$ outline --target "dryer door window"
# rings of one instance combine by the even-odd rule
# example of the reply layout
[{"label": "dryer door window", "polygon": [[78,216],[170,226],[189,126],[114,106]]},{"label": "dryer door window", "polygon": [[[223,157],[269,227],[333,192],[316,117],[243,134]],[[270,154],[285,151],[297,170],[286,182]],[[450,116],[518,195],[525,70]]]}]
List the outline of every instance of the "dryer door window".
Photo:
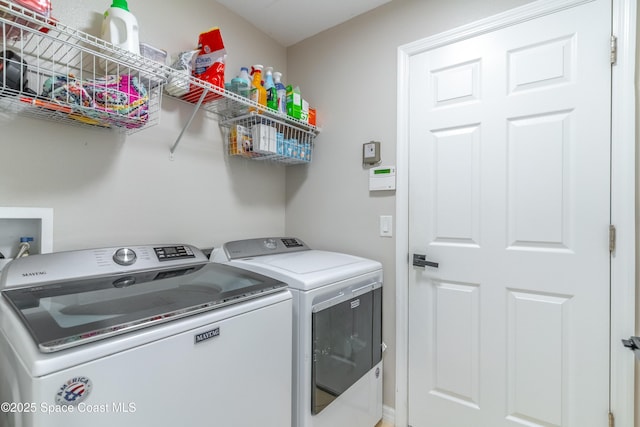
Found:
[{"label": "dryer door window", "polygon": [[312,349],[313,353],[311,394],[312,394],[311,410],[314,415],[319,413],[370,370],[381,358],[381,305],[382,287],[356,297],[340,301],[335,304],[312,313]]}]

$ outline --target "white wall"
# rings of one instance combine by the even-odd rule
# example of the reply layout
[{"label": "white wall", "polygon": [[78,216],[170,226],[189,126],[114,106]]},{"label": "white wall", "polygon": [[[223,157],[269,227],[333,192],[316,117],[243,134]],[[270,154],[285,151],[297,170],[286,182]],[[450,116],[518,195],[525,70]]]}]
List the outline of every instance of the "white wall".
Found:
[{"label": "white wall", "polygon": [[396,75],[398,46],[525,4],[530,0],[498,0],[487,2],[464,0],[395,0],[386,5],[289,48],[287,52],[288,58],[289,83],[299,84],[304,98],[317,108],[322,132],[316,140],[314,158],[310,167],[287,169],[286,233],[298,236],[313,247],[344,251],[379,260],[384,266],[383,338],[389,346],[385,359],[384,388],[384,404],[395,407],[395,263],[394,239],[378,237],[378,216],[395,213],[395,194],[368,193],[368,171],[361,163],[362,144],[371,140],[382,141],[382,165],[394,165],[396,145]]},{"label": "white wall", "polygon": [[[221,134],[216,120],[200,111],[180,143],[174,161],[170,161],[169,150],[192,111],[192,106],[165,96],[159,124],[125,138],[111,132],[87,130],[53,123],[0,114],[0,206],[23,206],[52,207],[54,211],[54,251],[111,245],[182,242],[208,247],[239,238],[283,234],[285,224],[285,169],[280,166],[230,159],[224,154]],[[151,0],[129,0],[129,7],[139,20],[140,40],[173,53],[194,48],[200,32],[219,25],[228,52],[226,76],[228,80],[237,74],[241,65],[268,64],[286,73],[286,50],[242,19],[214,1],[192,0],[160,4]],[[61,22],[98,36],[103,12],[111,4],[111,0],[53,0],[54,16]]]}]

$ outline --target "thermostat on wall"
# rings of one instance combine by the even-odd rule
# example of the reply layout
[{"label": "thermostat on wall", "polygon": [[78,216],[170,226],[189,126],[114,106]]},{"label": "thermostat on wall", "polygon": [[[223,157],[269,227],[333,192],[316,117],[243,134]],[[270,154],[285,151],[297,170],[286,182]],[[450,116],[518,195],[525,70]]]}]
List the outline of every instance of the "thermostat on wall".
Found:
[{"label": "thermostat on wall", "polygon": [[368,171],[370,171],[369,187],[369,191],[373,191],[396,190],[396,170],[395,166],[383,166],[381,167],[372,168]]}]

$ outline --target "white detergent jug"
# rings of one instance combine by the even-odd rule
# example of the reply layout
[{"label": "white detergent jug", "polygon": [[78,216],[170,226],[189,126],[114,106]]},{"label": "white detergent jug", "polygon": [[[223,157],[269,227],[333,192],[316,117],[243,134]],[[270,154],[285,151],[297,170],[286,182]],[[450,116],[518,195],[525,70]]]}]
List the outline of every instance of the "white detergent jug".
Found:
[{"label": "white detergent jug", "polygon": [[139,45],[138,23],[136,18],[128,9],[127,0],[113,0],[111,7],[105,12],[103,21],[101,38],[120,48],[127,50],[136,54],[140,54]]}]

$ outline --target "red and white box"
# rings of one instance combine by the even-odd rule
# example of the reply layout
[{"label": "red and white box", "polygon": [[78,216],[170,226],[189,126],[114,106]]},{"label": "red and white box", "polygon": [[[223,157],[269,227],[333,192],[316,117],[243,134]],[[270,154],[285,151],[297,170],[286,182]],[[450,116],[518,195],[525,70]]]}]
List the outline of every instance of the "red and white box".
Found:
[{"label": "red and white box", "polygon": [[[4,0],[0,0],[0,7],[11,9],[11,13],[0,8],[0,31],[4,39],[20,39],[23,32],[19,27],[4,23],[10,21],[31,28],[40,30],[44,23],[50,22],[51,14],[51,0],[14,0],[8,1]],[[29,17],[29,19],[22,18],[20,15]]]}]

